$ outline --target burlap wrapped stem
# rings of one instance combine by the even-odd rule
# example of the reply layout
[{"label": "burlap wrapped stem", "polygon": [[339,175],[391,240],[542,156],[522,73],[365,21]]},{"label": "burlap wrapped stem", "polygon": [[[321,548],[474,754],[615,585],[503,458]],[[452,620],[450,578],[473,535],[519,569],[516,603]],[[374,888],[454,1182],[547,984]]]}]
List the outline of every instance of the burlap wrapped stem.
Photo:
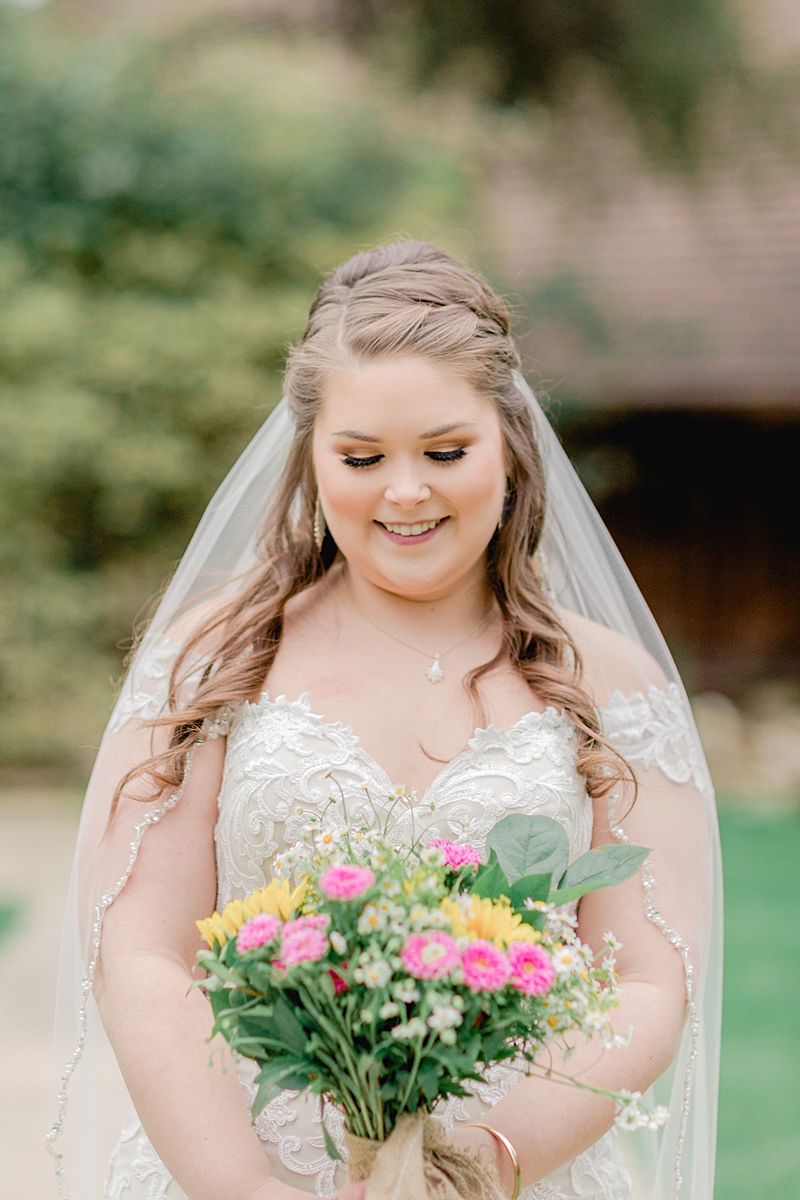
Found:
[{"label": "burlap wrapped stem", "polygon": [[494,1173],[474,1155],[461,1151],[449,1142],[439,1122],[423,1112],[402,1115],[386,1142],[378,1142],[346,1134],[349,1179],[354,1182],[368,1179],[366,1200],[507,1200]]}]

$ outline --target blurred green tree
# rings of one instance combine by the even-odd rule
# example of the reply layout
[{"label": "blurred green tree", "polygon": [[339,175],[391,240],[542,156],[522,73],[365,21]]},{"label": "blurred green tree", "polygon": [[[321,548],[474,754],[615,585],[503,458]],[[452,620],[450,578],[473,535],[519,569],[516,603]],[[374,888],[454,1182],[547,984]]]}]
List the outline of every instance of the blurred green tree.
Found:
[{"label": "blurred green tree", "polygon": [[635,120],[645,146],[659,157],[685,162],[696,156],[703,101],[721,86],[725,88],[742,75],[737,10],[731,0],[398,0],[392,5],[379,0],[337,0],[338,22],[351,40],[363,46],[371,41],[385,54],[388,45],[407,47],[405,65],[423,85],[448,73],[482,96],[504,105],[532,100],[550,106],[561,103],[590,70],[623,105]]},{"label": "blurred green tree", "polygon": [[79,745],[98,737],[121,665],[120,647],[142,605],[168,575],[211,491],[279,395],[279,370],[288,340],[298,334],[318,274],[362,245],[406,227],[435,235],[464,208],[469,180],[451,151],[431,139],[407,111],[398,130],[363,76],[333,46],[315,42],[294,45],[245,33],[190,33],[153,45],[109,39],[82,44],[69,40],[41,15],[0,9],[0,765],[80,765]]}]

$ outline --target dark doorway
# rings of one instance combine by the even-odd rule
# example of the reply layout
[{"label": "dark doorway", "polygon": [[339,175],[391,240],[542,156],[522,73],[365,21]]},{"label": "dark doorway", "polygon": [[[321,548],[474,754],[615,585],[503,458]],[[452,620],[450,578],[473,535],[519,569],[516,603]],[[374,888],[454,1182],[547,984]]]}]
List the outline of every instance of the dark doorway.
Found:
[{"label": "dark doorway", "polygon": [[561,421],[560,434],[665,634],[691,691],[719,690],[735,698],[764,677],[800,677],[800,410],[764,411],[756,409],[740,412],[672,411],[603,412]]}]

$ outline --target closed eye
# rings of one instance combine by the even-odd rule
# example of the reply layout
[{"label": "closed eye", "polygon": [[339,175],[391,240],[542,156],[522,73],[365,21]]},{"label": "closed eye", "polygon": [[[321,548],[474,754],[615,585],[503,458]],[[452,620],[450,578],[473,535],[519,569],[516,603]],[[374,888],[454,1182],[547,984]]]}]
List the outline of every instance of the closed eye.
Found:
[{"label": "closed eye", "polygon": [[383,457],[383,455],[378,454],[364,457],[349,455],[344,455],[343,460],[346,465],[357,468],[373,466],[379,462]]},{"label": "closed eye", "polygon": [[[435,462],[448,463],[460,460],[465,456],[466,451],[463,447],[445,451],[427,451],[425,456]],[[384,456],[380,454],[361,456],[347,454],[342,457],[345,465],[356,468],[360,468],[373,466],[380,462]]]}]

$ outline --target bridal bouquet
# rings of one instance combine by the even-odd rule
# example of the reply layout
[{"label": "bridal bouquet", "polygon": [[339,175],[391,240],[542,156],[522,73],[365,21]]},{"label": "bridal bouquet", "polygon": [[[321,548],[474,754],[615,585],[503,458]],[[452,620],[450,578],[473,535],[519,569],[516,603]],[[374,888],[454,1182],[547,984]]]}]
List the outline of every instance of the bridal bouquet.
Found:
[{"label": "bridal bouquet", "polygon": [[[560,824],[548,818],[512,815],[499,822],[488,837],[486,863],[472,846],[398,836],[388,809],[372,809],[372,818],[341,824],[341,809],[332,803],[327,813],[309,821],[299,842],[274,860],[270,885],[196,923],[209,947],[197,955],[208,976],[197,984],[208,992],[218,1031],[235,1051],[259,1063],[254,1115],[282,1089],[312,1090],[344,1112],[350,1178],[371,1178],[370,1196],[423,1197],[492,1197],[497,1189],[476,1159],[453,1148],[429,1114],[441,1097],[467,1094],[467,1085],[491,1065],[511,1058],[528,1071],[545,1046],[569,1031],[579,1031],[610,1047],[625,1041],[612,1028],[609,1014],[618,1002],[611,935],[600,963],[575,934],[576,920],[564,906],[586,893],[630,877],[648,850],[623,844],[596,848],[569,865],[567,838]],[[601,1092],[615,1099],[628,1127],[654,1118],[642,1113],[634,1095]],[[327,1152],[340,1157],[325,1129]]]}]

